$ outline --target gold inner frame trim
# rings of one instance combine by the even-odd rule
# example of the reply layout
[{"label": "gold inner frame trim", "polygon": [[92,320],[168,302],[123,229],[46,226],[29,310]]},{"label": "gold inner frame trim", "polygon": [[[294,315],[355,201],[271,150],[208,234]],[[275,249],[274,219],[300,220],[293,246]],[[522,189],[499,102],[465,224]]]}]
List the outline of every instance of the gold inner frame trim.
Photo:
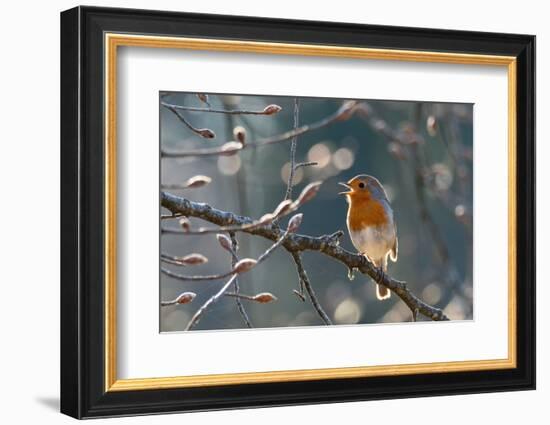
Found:
[{"label": "gold inner frame trim", "polygon": [[[516,349],[516,308],[516,260],[517,246],[516,223],[516,78],[516,57],[505,56],[350,47],[210,39],[170,37],[105,33],[105,132],[105,277],[105,366],[104,373],[105,391],[125,391],[279,382],[417,374],[491,370],[515,368],[517,364]],[[116,148],[117,50],[119,46],[272,54],[351,58],[357,59],[388,60],[458,64],[503,66],[507,68],[508,78],[508,358],[502,359],[370,366],[242,373],[125,379],[118,379],[116,370],[117,354],[116,295],[116,266],[117,262],[116,247],[116,198]]]}]

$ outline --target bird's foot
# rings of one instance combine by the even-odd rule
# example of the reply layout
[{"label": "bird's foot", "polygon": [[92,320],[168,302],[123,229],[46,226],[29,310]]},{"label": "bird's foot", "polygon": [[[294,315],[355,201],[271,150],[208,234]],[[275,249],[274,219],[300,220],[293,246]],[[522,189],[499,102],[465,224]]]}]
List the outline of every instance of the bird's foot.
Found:
[{"label": "bird's foot", "polygon": [[383,279],[385,275],[385,273],[382,267],[375,266],[376,274],[376,282],[381,282]]}]

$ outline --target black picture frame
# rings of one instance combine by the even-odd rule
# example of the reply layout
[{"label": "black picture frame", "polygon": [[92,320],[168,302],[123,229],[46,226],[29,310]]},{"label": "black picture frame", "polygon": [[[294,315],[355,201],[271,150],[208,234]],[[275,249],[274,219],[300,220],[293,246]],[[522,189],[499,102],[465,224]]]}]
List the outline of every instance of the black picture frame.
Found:
[{"label": "black picture frame", "polygon": [[[122,9],[77,7],[61,13],[61,402],[61,412],[79,418],[319,403],[535,389],[535,36],[525,35],[363,25]],[[111,32],[308,44],[513,56],[517,58],[517,244],[517,311],[517,367],[513,369],[321,380],[301,382],[277,382],[256,384],[109,392],[105,392],[104,293],[105,248],[104,239],[104,125],[104,32]]]}]

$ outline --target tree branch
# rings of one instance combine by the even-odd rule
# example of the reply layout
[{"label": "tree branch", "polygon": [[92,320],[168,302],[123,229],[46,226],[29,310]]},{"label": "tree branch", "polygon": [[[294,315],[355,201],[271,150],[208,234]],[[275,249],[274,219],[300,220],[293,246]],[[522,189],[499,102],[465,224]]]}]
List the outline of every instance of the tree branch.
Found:
[{"label": "tree branch", "polygon": [[[282,242],[281,237],[285,232],[277,226],[267,225],[244,229],[244,232],[266,238],[274,242],[278,241],[288,251],[292,253],[310,250],[320,252],[342,263],[349,269],[356,269],[363,274],[370,276],[375,282],[388,288],[404,301],[411,310],[416,311],[433,320],[449,320],[442,310],[426,303],[420,299],[409,290],[405,282],[391,278],[376,267],[362,255],[352,253],[340,247],[338,242],[343,233],[340,231],[333,234],[316,237],[292,233],[287,235]],[[205,203],[199,203],[165,192],[161,192],[161,204],[174,214],[180,213],[185,216],[199,218],[219,226],[240,225],[246,225],[254,222],[251,218],[216,209]]]}]

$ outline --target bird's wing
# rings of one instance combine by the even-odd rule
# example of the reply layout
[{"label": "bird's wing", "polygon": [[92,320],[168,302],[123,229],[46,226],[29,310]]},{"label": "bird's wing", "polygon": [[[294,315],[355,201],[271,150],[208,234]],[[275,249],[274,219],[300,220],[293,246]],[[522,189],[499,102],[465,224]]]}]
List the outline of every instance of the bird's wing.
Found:
[{"label": "bird's wing", "polygon": [[390,253],[390,257],[393,262],[396,262],[398,257],[398,240],[396,228],[395,223],[394,226],[394,235],[395,233],[394,243],[392,249]]}]

